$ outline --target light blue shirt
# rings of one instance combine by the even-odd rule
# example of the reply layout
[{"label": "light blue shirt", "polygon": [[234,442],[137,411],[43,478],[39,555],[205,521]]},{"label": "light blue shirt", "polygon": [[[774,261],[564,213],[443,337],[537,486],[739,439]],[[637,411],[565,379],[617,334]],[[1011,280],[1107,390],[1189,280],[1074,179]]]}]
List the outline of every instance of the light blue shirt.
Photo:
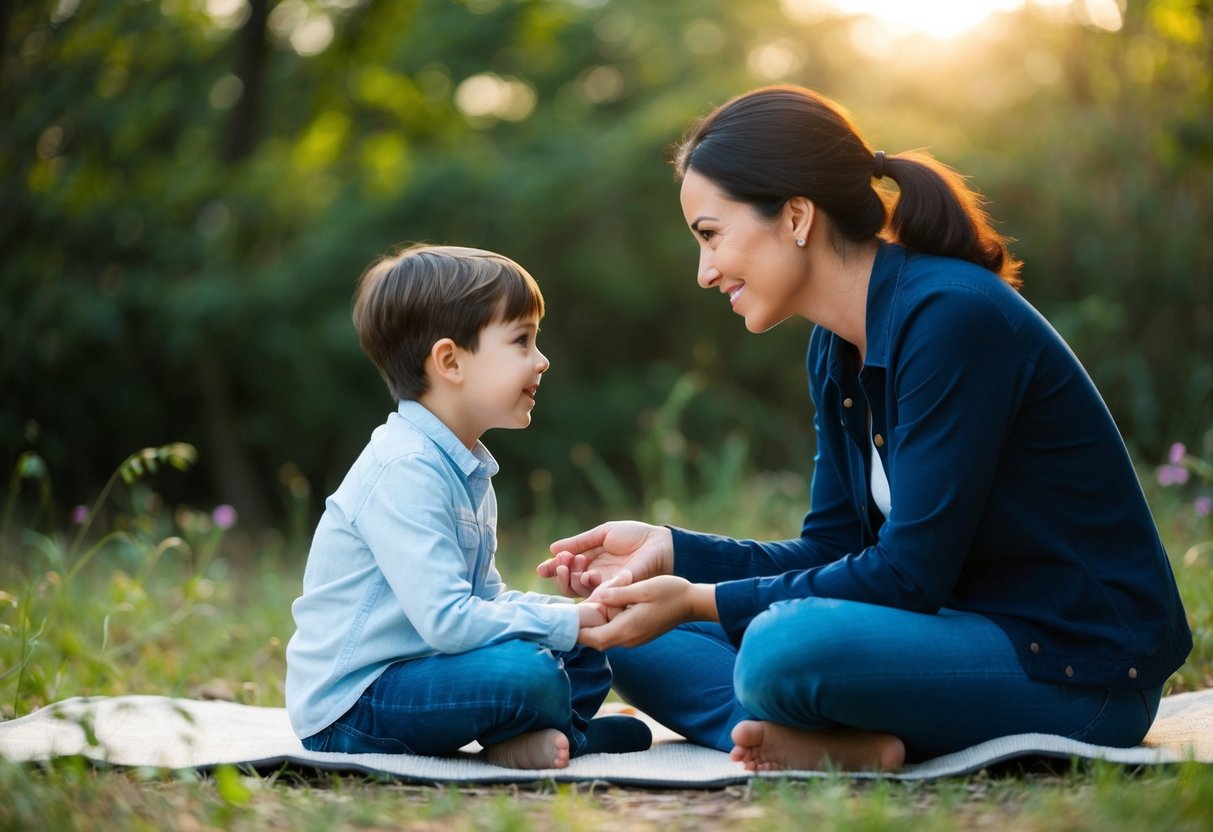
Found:
[{"label": "light blue shirt", "polygon": [[439,419],[417,402],[403,401],[379,428],[327,504],[315,534],[305,570],[302,596],[291,606],[297,629],[287,648],[286,705],[293,728],[301,738],[315,734],[341,717],[388,665],[401,660],[462,652],[511,639],[529,639],[556,650],[572,649],[578,633],[577,608],[563,597],[506,589],[495,564],[497,504],[490,480],[499,467],[482,443],[469,451]]}]

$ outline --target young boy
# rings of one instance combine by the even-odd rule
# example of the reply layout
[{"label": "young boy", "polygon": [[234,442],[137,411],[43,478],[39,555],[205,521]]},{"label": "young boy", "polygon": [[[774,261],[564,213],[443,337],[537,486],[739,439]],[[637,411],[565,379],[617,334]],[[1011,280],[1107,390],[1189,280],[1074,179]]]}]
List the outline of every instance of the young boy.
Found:
[{"label": "young boy", "polygon": [[576,644],[579,628],[604,623],[598,607],[553,596],[506,589],[495,566],[497,507],[490,479],[499,467],[479,439],[488,428],[526,428],[548,360],[535,346],[544,303],[536,282],[522,267],[502,255],[470,248],[415,246],[372,265],[360,279],[352,313],[362,348],[377,366],[399,407],[379,428],[327,505],[315,534],[305,570],[303,594],[291,607],[298,628],[287,648],[286,705],[294,729],[310,751],[445,755],[476,739],[494,764],[524,768],[561,768],[580,753],[644,750],[652,739],[644,722],[624,716],[592,718],[610,689],[611,673],[604,654]]}]

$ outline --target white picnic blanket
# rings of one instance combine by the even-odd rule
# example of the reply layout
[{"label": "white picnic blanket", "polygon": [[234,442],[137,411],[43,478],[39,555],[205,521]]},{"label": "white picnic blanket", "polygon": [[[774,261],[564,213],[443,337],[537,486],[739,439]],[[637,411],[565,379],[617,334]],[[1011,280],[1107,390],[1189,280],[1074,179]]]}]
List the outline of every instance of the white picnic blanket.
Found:
[{"label": "white picnic blanket", "polygon": [[[247,765],[262,769],[289,764],[315,769],[385,773],[409,782],[483,784],[545,781],[566,782],[607,781],[615,784],[661,788],[717,788],[759,777],[809,778],[827,776],[823,771],[786,771],[753,775],[722,752],[695,745],[656,725],[652,749],[640,753],[586,755],[572,760],[567,769],[528,771],[497,767],[485,761],[474,744],[449,757],[307,752],[293,734],[284,709],[154,696],[70,698],[0,725],[0,754],[13,761],[36,761],[77,754],[103,764],[170,769],[209,768],[223,764]],[[1097,746],[1053,735],[1025,734],[998,738],[952,754],[908,766],[898,773],[885,775],[858,773],[847,776],[919,780],[961,775],[1016,758],[1034,757],[1102,759],[1131,766],[1176,763],[1191,760],[1213,764],[1213,693],[1213,689],[1164,697],[1156,722],[1142,745],[1126,749]]]}]

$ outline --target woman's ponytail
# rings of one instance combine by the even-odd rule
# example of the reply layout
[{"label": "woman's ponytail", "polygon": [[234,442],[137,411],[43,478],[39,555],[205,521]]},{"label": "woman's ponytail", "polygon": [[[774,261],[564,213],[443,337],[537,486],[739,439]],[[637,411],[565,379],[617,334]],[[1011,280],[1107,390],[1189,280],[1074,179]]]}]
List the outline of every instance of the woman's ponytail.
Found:
[{"label": "woman's ponytail", "polygon": [[985,210],[983,196],[971,188],[959,173],[924,153],[915,151],[883,158],[883,176],[897,183],[899,191],[890,217],[888,231],[895,240],[909,249],[967,260],[989,269],[1017,289],[1023,284],[1018,274],[1022,263],[1010,254],[1006,238],[995,231]]}]

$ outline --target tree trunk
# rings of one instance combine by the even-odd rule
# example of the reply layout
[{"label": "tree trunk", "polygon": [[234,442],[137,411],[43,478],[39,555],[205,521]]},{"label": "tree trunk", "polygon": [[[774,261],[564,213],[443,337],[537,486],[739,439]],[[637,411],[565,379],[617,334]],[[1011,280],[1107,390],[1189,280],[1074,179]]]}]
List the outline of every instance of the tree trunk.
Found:
[{"label": "tree trunk", "polygon": [[213,485],[222,500],[233,505],[248,527],[256,528],[268,522],[269,516],[261,481],[245,447],[240,440],[236,429],[227,371],[220,358],[213,352],[205,352],[198,358],[198,376],[203,405],[202,414],[208,461]]},{"label": "tree trunk", "polygon": [[247,157],[255,147],[257,128],[267,49],[268,0],[249,0],[250,13],[238,36],[238,49],[236,74],[243,84],[242,94],[231,112],[223,156],[225,163],[234,164]]},{"label": "tree trunk", "polygon": [[[205,351],[199,357],[197,363],[199,387],[203,397],[202,421],[212,465],[212,483],[220,498],[236,507],[248,525],[255,527],[270,521],[267,502],[263,489],[264,478],[259,477],[247,449],[238,435],[233,409],[230,375],[218,351]],[[256,144],[258,118],[267,47],[268,0],[250,0],[250,13],[237,38],[236,73],[243,85],[242,95],[230,114],[221,158],[230,170],[251,154]]]}]

